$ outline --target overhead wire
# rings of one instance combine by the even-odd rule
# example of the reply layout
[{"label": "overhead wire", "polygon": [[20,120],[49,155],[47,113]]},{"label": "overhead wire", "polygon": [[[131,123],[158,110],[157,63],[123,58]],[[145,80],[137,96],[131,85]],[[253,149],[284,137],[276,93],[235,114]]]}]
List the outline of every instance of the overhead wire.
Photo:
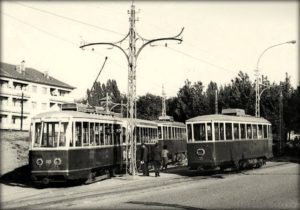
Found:
[{"label": "overhead wire", "polygon": [[65,16],[55,13],[42,9],[18,2],[14,2],[14,3],[30,9],[38,11],[44,13],[61,18],[81,24],[88,26],[105,31],[116,34],[121,35],[126,35],[120,32],[109,29],[92,24],[84,22],[84,21],[79,20]]}]

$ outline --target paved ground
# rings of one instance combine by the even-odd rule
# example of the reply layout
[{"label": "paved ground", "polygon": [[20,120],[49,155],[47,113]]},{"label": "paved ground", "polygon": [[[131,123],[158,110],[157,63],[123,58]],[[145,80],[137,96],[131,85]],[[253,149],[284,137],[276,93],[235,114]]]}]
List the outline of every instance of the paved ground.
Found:
[{"label": "paved ground", "polygon": [[153,173],[148,177],[138,176],[134,178],[121,176],[88,185],[74,186],[57,185],[42,189],[38,189],[26,184],[15,184],[11,183],[1,184],[1,209],[14,208],[45,209],[85,209],[89,208],[106,209],[234,209],[299,209],[299,164],[282,162],[268,162],[267,165],[260,169],[246,171],[239,173],[228,172],[221,174],[204,174],[193,171],[188,171],[186,167],[182,167],[170,169],[167,173],[162,173],[160,178],[155,178]]}]

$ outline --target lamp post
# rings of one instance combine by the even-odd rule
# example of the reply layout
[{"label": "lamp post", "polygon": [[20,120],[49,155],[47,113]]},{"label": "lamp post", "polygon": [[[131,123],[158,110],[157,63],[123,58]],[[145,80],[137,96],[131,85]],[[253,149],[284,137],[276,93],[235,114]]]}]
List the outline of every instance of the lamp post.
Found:
[{"label": "lamp post", "polygon": [[265,87],[260,93],[260,85],[262,85],[260,79],[259,68],[259,64],[262,57],[269,49],[282,45],[287,44],[294,44],[297,42],[294,40],[286,42],[285,42],[273,45],[265,49],[260,55],[257,61],[257,63],[255,71],[256,81],[255,85],[256,97],[255,114],[256,117],[260,117],[260,102],[261,94],[269,87]]}]

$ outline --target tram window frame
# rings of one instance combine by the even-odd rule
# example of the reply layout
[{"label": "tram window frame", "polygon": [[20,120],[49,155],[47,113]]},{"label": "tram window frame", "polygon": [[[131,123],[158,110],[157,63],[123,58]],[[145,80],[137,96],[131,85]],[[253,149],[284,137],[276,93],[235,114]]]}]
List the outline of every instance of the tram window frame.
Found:
[{"label": "tram window frame", "polygon": [[85,121],[83,121],[82,124],[82,134],[83,138],[81,139],[83,139],[82,144],[84,146],[89,146],[89,122]]},{"label": "tram window frame", "polygon": [[[226,122],[225,125],[225,136],[226,140],[233,140],[233,134],[232,123]],[[231,129],[228,129],[229,128]]]},{"label": "tram window frame", "polygon": [[42,124],[44,123],[40,122],[36,122],[35,124],[34,122],[34,136],[33,143],[33,147],[40,147],[41,143],[42,133]]},{"label": "tram window frame", "polygon": [[225,137],[225,127],[224,122],[220,122],[219,124],[220,134],[220,140],[226,140]]},{"label": "tram window frame", "polygon": [[252,124],[252,133],[253,139],[258,139],[258,131],[257,124]]},{"label": "tram window frame", "polygon": [[219,141],[220,139],[220,131],[219,127],[220,129],[219,124],[218,122],[215,122],[213,123],[214,127],[214,139],[215,141]]},{"label": "tram window frame", "polygon": [[105,123],[105,145],[113,145],[113,137],[112,124],[110,123]]},{"label": "tram window frame", "polygon": [[246,124],[246,134],[247,134],[246,138],[252,140],[253,138],[253,133],[252,124]]},{"label": "tram window frame", "polygon": [[158,126],[158,139],[162,139],[162,131],[161,133],[162,129],[162,126]]},{"label": "tram window frame", "polygon": [[267,139],[268,137],[267,125],[264,124],[263,127],[263,139]]},{"label": "tram window frame", "polygon": [[[212,123],[210,122],[208,123],[206,123],[206,131],[207,141],[212,141],[213,140],[212,127]],[[210,128],[210,132],[209,130]]]},{"label": "tram window frame", "polygon": [[258,124],[257,129],[258,140],[259,139],[263,139],[263,128],[262,124]]},{"label": "tram window frame", "polygon": [[189,142],[193,141],[192,132],[192,124],[187,124],[187,141]]},{"label": "tram window frame", "polygon": [[100,135],[99,141],[99,145],[103,146],[104,144],[105,146],[105,127],[104,123],[99,123],[99,137]]},{"label": "tram window frame", "polygon": [[[206,123],[194,123],[193,126],[194,141],[206,141]],[[198,130],[197,128],[198,126]]]},{"label": "tram window frame", "polygon": [[239,124],[237,123],[233,123],[233,130],[234,136],[233,134],[234,140],[236,140],[240,139],[240,131]]},{"label": "tram window frame", "polygon": [[240,125],[240,139],[245,140],[247,135],[246,130],[246,124],[242,123]]},{"label": "tram window frame", "polygon": [[[59,128],[60,130],[59,124],[61,124],[57,121],[53,122],[44,122],[43,125],[42,139],[41,143],[41,147],[50,148],[54,148],[58,147],[59,139]],[[45,142],[46,144],[43,143]]]},{"label": "tram window frame", "polygon": [[93,122],[89,122],[89,144],[90,146],[94,146],[96,145],[95,140],[95,123]]},{"label": "tram window frame", "polygon": [[81,121],[77,121],[76,120],[74,129],[75,135],[75,143],[74,143],[76,147],[81,147],[82,145],[82,123]]},{"label": "tram window frame", "polygon": [[[60,122],[59,125],[59,133],[58,146],[61,147],[66,147],[67,143],[67,139],[69,139],[66,137],[70,136],[68,134],[69,129],[68,126],[69,128],[69,123],[67,122]],[[62,132],[62,128],[63,130],[65,132]]]},{"label": "tram window frame", "polygon": [[99,122],[95,122],[94,128],[95,130],[94,129],[95,137],[95,145],[98,146],[100,145],[100,135],[99,126]]}]

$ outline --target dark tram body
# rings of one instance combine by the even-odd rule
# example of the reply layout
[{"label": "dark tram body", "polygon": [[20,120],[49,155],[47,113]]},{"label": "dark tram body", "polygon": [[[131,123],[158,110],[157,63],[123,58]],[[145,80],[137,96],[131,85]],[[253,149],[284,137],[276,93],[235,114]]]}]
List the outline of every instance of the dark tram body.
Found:
[{"label": "dark tram body", "polygon": [[187,149],[186,136],[186,131],[185,124],[183,123],[172,121],[165,121],[159,120],[161,121],[156,121],[158,125],[158,142],[161,148],[162,148],[166,145],[172,160],[173,161],[181,161],[184,157],[185,159]]},{"label": "dark tram body", "polygon": [[[127,119],[118,117],[84,113],[76,111],[57,111],[55,112],[49,112],[40,114],[32,118],[31,131],[31,143],[29,153],[29,161],[32,179],[37,182],[61,181],[87,179],[120,167],[125,167],[126,155],[126,132],[128,125]],[[155,122],[136,119],[135,123],[137,134],[137,161],[140,161],[140,146],[142,142],[146,143],[150,148],[157,140],[157,125]]]},{"label": "dark tram body", "polygon": [[271,123],[263,118],[258,118],[243,114],[235,114],[235,116],[224,114],[216,114],[214,115],[204,115],[193,118],[186,121],[188,141],[187,143],[188,161],[188,165],[190,169],[199,170],[215,169],[236,168],[241,169],[253,167],[261,167],[265,162],[265,161],[273,156],[272,149],[272,136]]}]

